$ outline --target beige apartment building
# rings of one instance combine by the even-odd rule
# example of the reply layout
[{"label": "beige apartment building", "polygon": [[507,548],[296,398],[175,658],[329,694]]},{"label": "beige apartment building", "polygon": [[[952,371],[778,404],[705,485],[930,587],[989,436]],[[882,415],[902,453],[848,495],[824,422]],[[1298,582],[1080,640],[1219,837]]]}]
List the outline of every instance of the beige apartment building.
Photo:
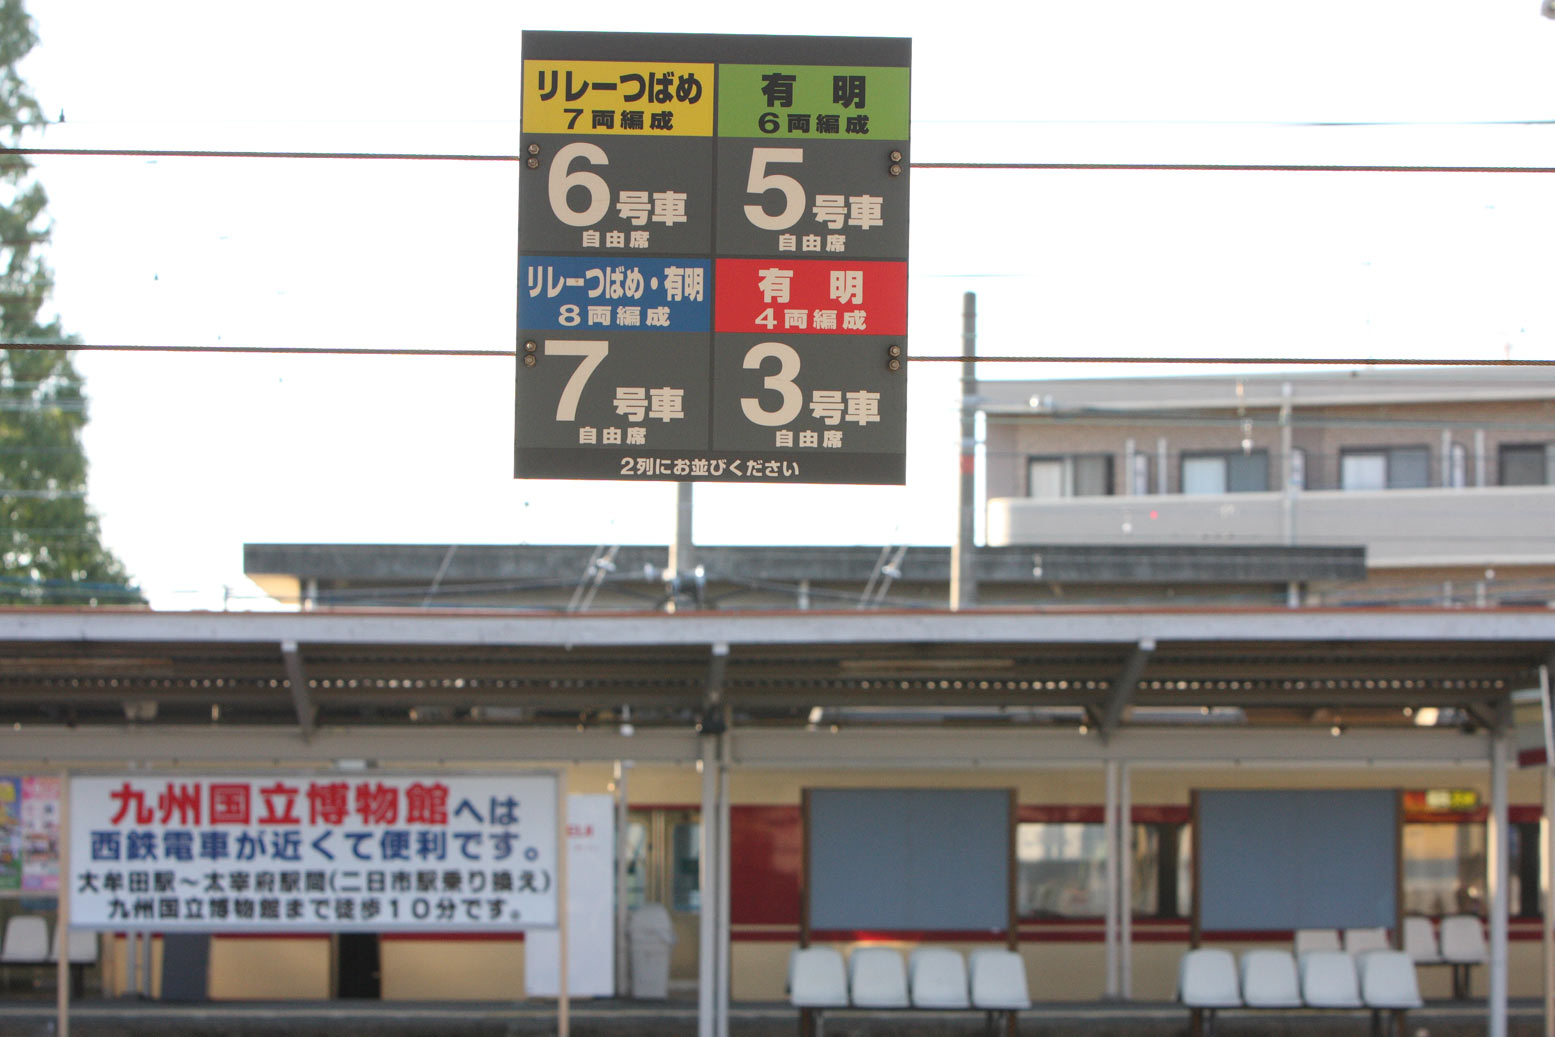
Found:
[{"label": "beige apartment building", "polygon": [[1301,604],[1555,605],[1555,373],[1534,366],[1425,369],[1392,368],[1290,373],[980,383],[980,407],[986,418],[985,455],[987,543],[991,546],[1153,548],[1363,547],[1367,558],[1365,580],[1291,582],[1287,598]]}]

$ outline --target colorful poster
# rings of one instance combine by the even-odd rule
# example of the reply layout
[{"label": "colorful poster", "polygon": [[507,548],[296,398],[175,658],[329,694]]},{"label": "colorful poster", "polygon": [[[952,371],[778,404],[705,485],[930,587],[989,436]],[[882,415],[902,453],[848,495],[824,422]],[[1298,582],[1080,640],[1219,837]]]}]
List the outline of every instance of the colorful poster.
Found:
[{"label": "colorful poster", "polygon": [[23,850],[21,883],[24,892],[58,893],[59,883],[61,780],[53,777],[27,777],[22,780],[22,814]]},{"label": "colorful poster", "polygon": [[279,932],[316,931],[509,931],[556,926],[555,868],[557,841],[555,775],[487,777],[324,776],[75,778],[70,785],[71,924],[99,928],[153,926],[160,930]]},{"label": "colorful poster", "polygon": [[18,778],[0,777],[0,892],[12,892],[21,889],[23,838],[21,818],[21,784]]}]

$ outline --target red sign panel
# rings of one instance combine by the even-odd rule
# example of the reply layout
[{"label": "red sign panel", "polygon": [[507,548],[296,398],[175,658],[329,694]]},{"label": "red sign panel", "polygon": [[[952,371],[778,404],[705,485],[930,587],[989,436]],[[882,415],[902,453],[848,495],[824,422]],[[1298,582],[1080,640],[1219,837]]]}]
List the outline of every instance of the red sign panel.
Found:
[{"label": "red sign panel", "polygon": [[768,259],[718,259],[716,266],[715,330],[720,333],[750,333],[906,335],[907,294],[907,263],[882,261],[850,261],[839,258],[830,260]]}]

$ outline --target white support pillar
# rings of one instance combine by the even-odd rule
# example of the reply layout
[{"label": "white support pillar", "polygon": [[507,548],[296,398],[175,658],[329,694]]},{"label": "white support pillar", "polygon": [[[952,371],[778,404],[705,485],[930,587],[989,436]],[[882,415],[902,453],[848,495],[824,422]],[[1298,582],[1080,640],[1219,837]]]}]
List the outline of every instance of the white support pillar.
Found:
[{"label": "white support pillar", "polygon": [[1105,997],[1111,1001],[1119,996],[1118,917],[1119,894],[1118,807],[1119,764],[1114,759],[1105,762],[1105,791],[1104,824],[1106,848],[1105,861],[1106,906],[1105,913]]},{"label": "white support pillar", "polygon": [[1552,863],[1555,859],[1555,760],[1548,760],[1544,768],[1544,813],[1542,826],[1543,850],[1541,863],[1542,923],[1542,939],[1544,954],[1544,1037],[1555,1037],[1555,929],[1553,929],[1550,909],[1552,889]]},{"label": "white support pillar", "polygon": [[1555,719],[1552,715],[1551,702],[1550,665],[1540,665],[1540,686],[1545,754],[1544,777],[1540,880],[1543,955],[1544,1037],[1555,1037],[1555,931],[1552,927],[1551,897],[1555,892]]},{"label": "white support pillar", "polygon": [[1508,759],[1511,741],[1510,729],[1504,728],[1495,733],[1491,741],[1491,808],[1489,826],[1487,873],[1490,912],[1488,1022],[1488,1037],[1506,1037],[1508,1031],[1509,859]]},{"label": "white support pillar", "polygon": [[730,1037],[731,953],[730,890],[731,883],[730,820],[731,798],[730,794],[731,710],[724,705],[724,733],[719,736],[719,826],[717,948],[716,1037]]},{"label": "white support pillar", "polygon": [[628,996],[630,985],[629,962],[629,949],[627,941],[628,921],[629,816],[629,761],[618,760],[614,762],[616,851],[615,872],[615,994],[619,999]]},{"label": "white support pillar", "polygon": [[716,737],[709,735],[702,738],[701,773],[702,784],[700,838],[700,898],[698,1012],[698,1037],[716,1037],[717,930],[718,879],[720,872],[717,860],[720,843],[717,834],[719,813],[718,750]]},{"label": "white support pillar", "polygon": [[1119,815],[1120,877],[1119,886],[1120,956],[1120,997],[1126,1001],[1132,999],[1132,891],[1134,887],[1134,857],[1132,841],[1133,832],[1131,798],[1131,765],[1122,762],[1119,786]]}]

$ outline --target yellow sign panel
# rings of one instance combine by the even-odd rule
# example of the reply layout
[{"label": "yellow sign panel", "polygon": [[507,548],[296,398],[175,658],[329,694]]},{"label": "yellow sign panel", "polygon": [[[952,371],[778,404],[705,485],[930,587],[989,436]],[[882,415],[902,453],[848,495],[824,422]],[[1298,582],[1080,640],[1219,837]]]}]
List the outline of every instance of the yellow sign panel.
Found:
[{"label": "yellow sign panel", "polygon": [[714,122],[715,64],[667,62],[525,60],[524,69],[522,124],[523,132],[652,137],[669,136],[712,136]]}]

